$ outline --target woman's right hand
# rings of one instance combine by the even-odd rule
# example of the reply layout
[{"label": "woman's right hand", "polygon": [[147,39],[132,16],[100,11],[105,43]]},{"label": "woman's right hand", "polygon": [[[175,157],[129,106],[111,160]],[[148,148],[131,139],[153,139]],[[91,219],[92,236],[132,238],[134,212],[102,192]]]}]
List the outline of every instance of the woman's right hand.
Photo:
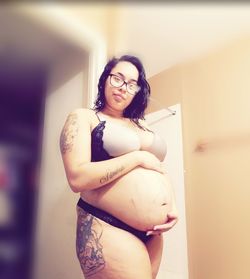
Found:
[{"label": "woman's right hand", "polygon": [[137,151],[138,153],[139,162],[139,166],[140,166],[144,168],[154,170],[161,173],[166,173],[166,170],[163,163],[153,154],[147,151]]}]

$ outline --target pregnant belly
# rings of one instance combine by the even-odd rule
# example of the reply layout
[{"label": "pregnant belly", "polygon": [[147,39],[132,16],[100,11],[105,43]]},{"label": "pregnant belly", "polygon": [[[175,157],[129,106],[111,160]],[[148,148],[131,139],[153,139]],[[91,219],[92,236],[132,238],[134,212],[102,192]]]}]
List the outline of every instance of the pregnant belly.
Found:
[{"label": "pregnant belly", "polygon": [[171,186],[167,176],[157,172],[143,168],[137,167],[125,175],[105,186],[86,192],[82,193],[83,199],[95,206],[106,211],[133,227],[144,231],[152,229],[154,225],[163,224],[167,221],[167,215],[172,206],[171,195]]}]

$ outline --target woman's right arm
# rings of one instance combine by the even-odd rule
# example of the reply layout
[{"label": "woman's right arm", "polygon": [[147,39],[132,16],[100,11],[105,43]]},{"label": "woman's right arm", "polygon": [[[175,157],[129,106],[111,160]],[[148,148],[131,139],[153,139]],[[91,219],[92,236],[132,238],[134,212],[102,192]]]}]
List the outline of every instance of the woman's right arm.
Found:
[{"label": "woman's right arm", "polygon": [[70,113],[62,130],[60,140],[60,147],[67,179],[72,190],[77,193],[86,190],[98,188],[122,176],[139,165],[145,168],[152,169],[160,172],[164,172],[158,159],[152,154],[146,151],[134,151],[108,160],[97,162],[91,162],[91,115],[91,111],[87,109],[77,109]]}]

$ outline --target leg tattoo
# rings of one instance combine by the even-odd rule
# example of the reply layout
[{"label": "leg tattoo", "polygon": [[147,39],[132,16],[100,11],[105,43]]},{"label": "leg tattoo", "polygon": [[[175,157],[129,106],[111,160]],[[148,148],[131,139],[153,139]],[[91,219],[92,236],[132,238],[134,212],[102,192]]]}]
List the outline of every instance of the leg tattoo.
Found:
[{"label": "leg tattoo", "polygon": [[87,213],[81,209],[77,209],[78,211],[77,232],[76,245],[77,255],[81,265],[85,278],[95,274],[101,270],[105,267],[105,262],[102,251],[103,247],[100,243],[100,240],[102,235],[102,231],[100,232],[95,231],[95,228],[97,225],[101,227],[101,225],[95,217]]}]

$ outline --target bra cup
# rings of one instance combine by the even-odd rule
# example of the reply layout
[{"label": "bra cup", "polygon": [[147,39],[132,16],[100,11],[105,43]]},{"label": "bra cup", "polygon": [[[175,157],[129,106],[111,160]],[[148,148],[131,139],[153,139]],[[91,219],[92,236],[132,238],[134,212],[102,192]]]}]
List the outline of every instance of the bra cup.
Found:
[{"label": "bra cup", "polygon": [[163,161],[166,155],[167,151],[167,147],[166,143],[158,134],[154,134],[154,138],[152,143],[151,146],[146,150],[152,153],[161,161]]},{"label": "bra cup", "polygon": [[116,157],[137,150],[144,150],[152,153],[161,161],[163,161],[166,155],[167,151],[167,146],[165,140],[155,133],[154,134],[152,143],[149,146],[145,143],[148,147],[142,148],[142,143],[138,133],[129,128],[113,122],[108,121],[101,115],[96,113],[100,124],[98,124],[96,128],[93,129],[92,134],[92,153],[95,154],[93,161],[106,160],[110,158]]},{"label": "bra cup", "polygon": [[141,147],[139,136],[128,128],[109,122],[106,122],[106,123],[103,135],[103,146],[106,151],[112,156],[115,157],[131,152],[131,151],[140,150],[140,145]]}]

